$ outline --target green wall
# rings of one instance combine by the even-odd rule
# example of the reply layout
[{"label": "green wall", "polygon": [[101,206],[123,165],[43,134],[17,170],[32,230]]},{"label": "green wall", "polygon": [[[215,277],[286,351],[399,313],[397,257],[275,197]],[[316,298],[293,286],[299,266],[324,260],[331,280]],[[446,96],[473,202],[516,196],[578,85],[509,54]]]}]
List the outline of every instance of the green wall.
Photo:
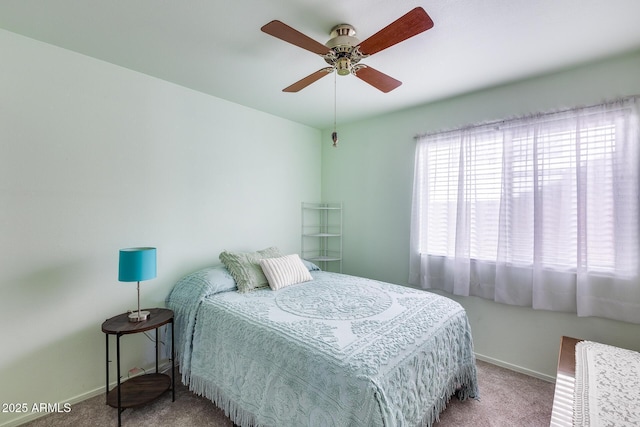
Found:
[{"label": "green wall", "polygon": [[[340,145],[337,149],[331,148],[330,130],[323,131],[322,140],[322,198],[327,201],[342,201],[344,205],[344,272],[404,284],[408,282],[410,215],[414,160],[414,136],[421,133],[454,128],[464,125],[568,107],[596,103],[602,100],[640,93],[640,51],[560,72],[471,93],[355,123],[338,126]],[[640,350],[640,326],[594,318],[579,318],[572,314],[547,312],[503,305],[472,297],[456,299],[467,309],[473,329],[476,350],[481,358],[548,379],[555,376],[560,337],[566,335],[595,340]]]},{"label": "green wall", "polygon": [[[100,328],[102,321],[136,306],[136,284],[117,281],[118,249],[133,246],[156,246],[158,250],[158,278],[141,283],[142,306],[161,306],[175,281],[191,271],[217,263],[221,250],[255,250],[274,245],[289,253],[300,251],[300,202],[320,199],[320,131],[212,97],[97,60],[0,30],[0,262],[0,403],[71,403],[104,392],[105,340]],[[151,365],[154,347],[142,334],[123,338],[123,370]],[[0,426],[16,425],[37,415],[29,413],[0,413]]]}]

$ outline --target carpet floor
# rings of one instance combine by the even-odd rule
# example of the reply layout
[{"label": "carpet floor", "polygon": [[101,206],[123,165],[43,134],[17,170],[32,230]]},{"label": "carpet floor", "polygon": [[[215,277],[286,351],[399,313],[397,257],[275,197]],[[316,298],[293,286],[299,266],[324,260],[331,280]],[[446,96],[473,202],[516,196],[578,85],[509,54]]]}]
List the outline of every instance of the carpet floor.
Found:
[{"label": "carpet floor", "polygon": [[[479,401],[471,399],[462,402],[453,397],[445,410],[440,415],[440,420],[434,427],[472,426],[477,427],[510,427],[514,426],[525,427],[549,426],[554,392],[554,384],[484,362],[477,361],[478,377],[481,396]],[[176,389],[176,401],[171,403],[171,393],[167,392],[157,400],[144,406],[125,410],[122,414],[122,426],[141,425],[159,427],[232,427],[233,423],[210,401],[192,393],[181,383]],[[117,425],[117,410],[105,404],[104,395],[100,395],[72,406],[71,412],[51,414],[25,424],[24,427],[84,427],[112,427]]]}]

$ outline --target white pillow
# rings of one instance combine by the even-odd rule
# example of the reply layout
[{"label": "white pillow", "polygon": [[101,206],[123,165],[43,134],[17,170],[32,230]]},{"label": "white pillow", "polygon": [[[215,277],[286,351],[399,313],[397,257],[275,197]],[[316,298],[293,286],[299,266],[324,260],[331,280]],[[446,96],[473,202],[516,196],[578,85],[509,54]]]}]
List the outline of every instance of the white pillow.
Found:
[{"label": "white pillow", "polygon": [[268,281],[269,285],[273,290],[277,290],[293,284],[313,280],[311,274],[297,254],[293,254],[280,257],[260,259],[260,265]]}]

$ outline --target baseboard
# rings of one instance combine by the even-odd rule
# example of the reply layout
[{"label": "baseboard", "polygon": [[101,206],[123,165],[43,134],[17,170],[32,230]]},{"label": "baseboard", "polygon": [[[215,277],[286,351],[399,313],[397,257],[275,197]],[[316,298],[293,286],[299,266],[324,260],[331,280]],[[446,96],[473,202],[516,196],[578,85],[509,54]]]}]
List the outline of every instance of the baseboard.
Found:
[{"label": "baseboard", "polygon": [[[97,396],[105,394],[105,384],[97,388],[81,394],[64,401],[60,402],[60,408],[67,404],[71,405],[71,410],[73,410],[73,405]],[[4,423],[0,423],[0,427],[16,427],[47,415],[50,413],[44,412],[33,412],[35,413],[30,413],[11,420]],[[165,373],[171,370],[171,361],[166,361],[159,365],[159,372]],[[155,364],[146,369],[147,372],[155,372]],[[117,379],[109,384],[109,389],[111,389],[117,385]],[[134,376],[142,375],[146,372],[142,372]]]},{"label": "baseboard", "polygon": [[476,359],[499,366],[507,369],[537,378],[551,383],[555,383],[556,379],[555,377],[535,371],[516,365],[506,362],[487,356],[481,354],[475,353]]}]

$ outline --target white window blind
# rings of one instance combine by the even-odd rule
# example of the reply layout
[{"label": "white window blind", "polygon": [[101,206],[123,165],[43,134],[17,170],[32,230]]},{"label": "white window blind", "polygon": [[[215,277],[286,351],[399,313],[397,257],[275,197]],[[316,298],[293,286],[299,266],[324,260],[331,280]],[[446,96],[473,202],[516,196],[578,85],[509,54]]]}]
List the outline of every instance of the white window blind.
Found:
[{"label": "white window blind", "polygon": [[[546,114],[489,125],[483,125],[418,138],[417,142],[412,227],[412,256],[411,281],[424,287],[434,287],[465,295],[476,295],[516,304],[581,313],[581,297],[596,298],[609,287],[627,288],[625,304],[640,304],[640,285],[638,281],[638,118],[634,99],[554,114]],[[592,309],[590,303],[585,315],[601,315],[601,311]]]}]

